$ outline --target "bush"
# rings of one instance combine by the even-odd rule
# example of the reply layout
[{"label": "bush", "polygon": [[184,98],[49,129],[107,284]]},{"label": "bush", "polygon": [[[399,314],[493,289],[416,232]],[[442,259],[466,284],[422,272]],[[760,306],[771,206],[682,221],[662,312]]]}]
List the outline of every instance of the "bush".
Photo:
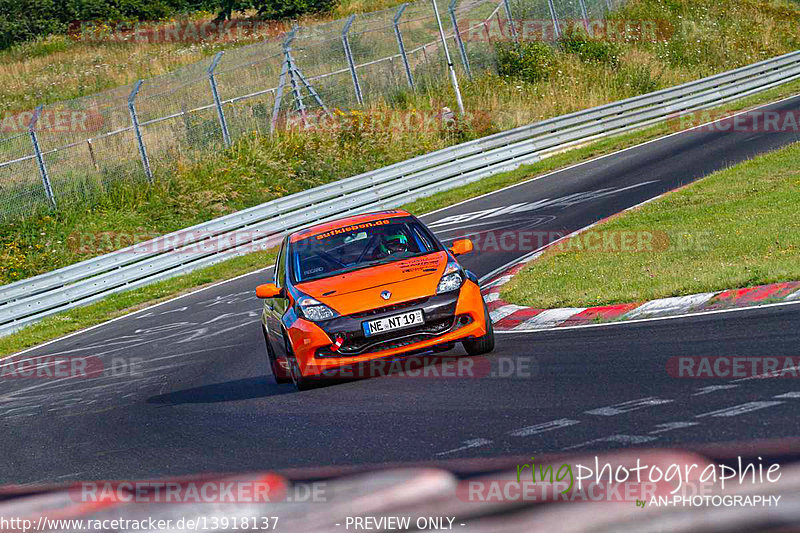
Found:
[{"label": "bush", "polygon": [[216,20],[223,20],[232,16],[233,12],[244,12],[249,9],[256,9],[259,17],[272,20],[294,18],[304,14],[312,14],[330,12],[337,4],[339,0],[220,0],[219,13]]},{"label": "bush", "polygon": [[52,0],[0,0],[0,49],[6,48],[16,43],[33,39],[38,36],[56,32],[64,31],[66,25],[56,17],[57,10]]},{"label": "bush", "polygon": [[604,64],[616,69],[619,65],[619,56],[621,51],[619,45],[615,43],[591,38],[581,30],[572,30],[562,36],[561,45],[564,52],[577,55],[582,62]]},{"label": "bush", "polygon": [[219,9],[221,0],[0,0],[0,50],[16,44],[55,33],[63,33],[68,31],[71,24],[77,21],[115,22],[137,20],[159,20],[176,14],[210,8],[214,10]]},{"label": "bush", "polygon": [[496,47],[498,66],[498,73],[503,76],[533,83],[547,79],[552,72],[555,56],[553,49],[545,43],[537,41],[530,41],[517,44],[511,43],[498,43]]},{"label": "bush", "polygon": [[636,95],[649,93],[659,89],[661,83],[660,74],[654,73],[651,69],[644,65],[634,65],[630,66],[626,65],[617,72],[614,79],[614,86],[619,97],[623,98]]}]

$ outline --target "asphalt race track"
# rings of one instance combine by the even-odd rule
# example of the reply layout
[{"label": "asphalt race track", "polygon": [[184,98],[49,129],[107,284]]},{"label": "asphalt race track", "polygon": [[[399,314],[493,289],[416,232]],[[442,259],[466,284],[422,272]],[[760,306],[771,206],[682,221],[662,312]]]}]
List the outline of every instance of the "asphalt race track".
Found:
[{"label": "asphalt race track", "polygon": [[[0,474],[0,484],[97,479],[149,478],[186,474],[339,465],[598,450],[634,446],[675,446],[791,437],[799,434],[800,384],[790,379],[695,380],[671,378],[666,369],[668,358],[683,355],[798,356],[800,304],[692,317],[557,331],[498,335],[496,352],[487,359],[473,358],[476,367],[488,370],[477,377],[450,377],[435,373],[417,378],[389,376],[296,393],[291,385],[275,385],[269,371],[258,319],[260,304],[252,289],[272,276],[267,270],[209,288],[30,351],[26,355],[92,356],[106,371],[94,379],[3,379],[0,383],[0,446],[6,458]],[[795,132],[750,133],[702,129],[679,134],[587,163],[443,210],[423,218],[445,242],[468,234],[477,240],[507,232],[555,238],[720,169],[798,140]],[[515,245],[482,250],[464,258],[464,263],[481,277],[535,248]],[[771,106],[770,110],[800,110],[800,96]]]}]

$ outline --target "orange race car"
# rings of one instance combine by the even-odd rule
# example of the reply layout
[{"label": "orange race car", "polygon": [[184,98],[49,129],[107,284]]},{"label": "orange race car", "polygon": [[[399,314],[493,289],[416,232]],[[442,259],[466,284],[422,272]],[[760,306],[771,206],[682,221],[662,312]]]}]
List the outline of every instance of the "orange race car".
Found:
[{"label": "orange race car", "polygon": [[472,242],[467,239],[455,241],[448,250],[416,217],[404,211],[393,210],[353,216],[291,233],[282,242],[275,266],[274,283],[259,285],[255,295],[266,300],[262,315],[262,326],[272,373],[278,383],[292,381],[300,391],[334,376],[342,370],[380,359],[452,349],[459,341],[470,355],[488,353],[494,349],[494,335],[490,318],[475,275],[461,267],[454,256],[472,252]]}]

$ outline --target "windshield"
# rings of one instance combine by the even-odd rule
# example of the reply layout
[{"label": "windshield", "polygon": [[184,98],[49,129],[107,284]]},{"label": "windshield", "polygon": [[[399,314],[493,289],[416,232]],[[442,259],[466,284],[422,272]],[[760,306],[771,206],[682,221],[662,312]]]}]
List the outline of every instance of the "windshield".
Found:
[{"label": "windshield", "polygon": [[355,270],[439,251],[441,247],[434,237],[427,231],[421,223],[410,217],[381,220],[339,228],[292,243],[290,250],[290,267],[293,282],[298,283],[332,276]]}]

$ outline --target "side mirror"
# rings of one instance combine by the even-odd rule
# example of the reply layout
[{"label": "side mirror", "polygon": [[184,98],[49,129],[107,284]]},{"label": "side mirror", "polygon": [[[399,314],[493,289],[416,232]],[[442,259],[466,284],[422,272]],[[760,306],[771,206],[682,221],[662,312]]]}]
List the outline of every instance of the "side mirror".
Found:
[{"label": "side mirror", "polygon": [[282,290],[277,287],[274,283],[266,283],[268,284],[263,284],[256,287],[256,296],[261,299],[265,299],[276,298],[282,294]]},{"label": "side mirror", "polygon": [[472,241],[469,239],[461,239],[453,242],[449,250],[454,256],[457,256],[467,254],[473,251],[474,247]]}]

